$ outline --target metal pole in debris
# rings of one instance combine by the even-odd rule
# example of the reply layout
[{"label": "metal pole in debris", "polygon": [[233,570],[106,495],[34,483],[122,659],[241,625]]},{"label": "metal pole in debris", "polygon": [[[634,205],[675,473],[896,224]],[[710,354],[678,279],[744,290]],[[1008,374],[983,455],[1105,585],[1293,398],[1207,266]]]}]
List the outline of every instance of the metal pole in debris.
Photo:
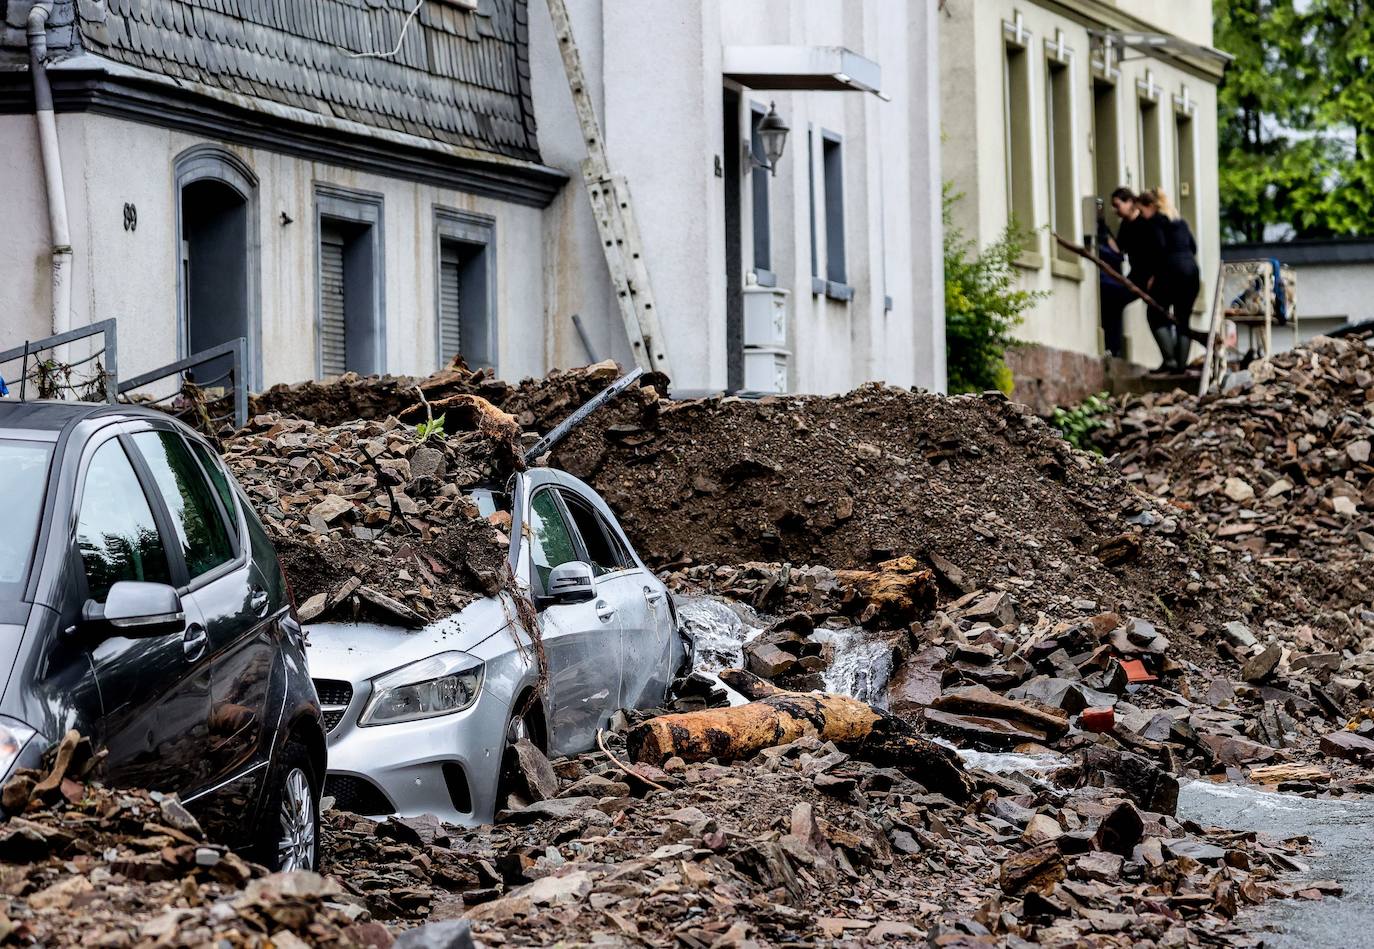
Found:
[{"label": "metal pole in debris", "polygon": [[578,408],[575,412],[535,443],[524,455],[524,464],[529,465],[564,439],[571,430],[599,408],[620,394],[642,376],[645,370],[637,368],[618,379],[611,385]]},{"label": "metal pole in debris", "polygon": [[642,369],[671,374],[642,248],[642,243],[626,179],[612,174],[594,105],[587,88],[587,83],[565,0],[546,0],[587,153],[582,172],[622,319],[636,363]]},{"label": "metal pole in debris", "polygon": [[579,314],[573,314],[571,318],[577,332],[590,361],[594,363],[599,361],[598,356],[584,324]]}]

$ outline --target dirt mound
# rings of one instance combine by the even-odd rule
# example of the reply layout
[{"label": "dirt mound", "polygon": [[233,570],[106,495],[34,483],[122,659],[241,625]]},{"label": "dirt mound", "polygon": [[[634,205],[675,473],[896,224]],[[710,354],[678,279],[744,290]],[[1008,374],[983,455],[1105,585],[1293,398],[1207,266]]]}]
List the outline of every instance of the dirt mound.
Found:
[{"label": "dirt mound", "polygon": [[[307,381],[290,385],[279,384],[250,399],[253,414],[270,413],[311,420],[322,425],[336,425],[362,419],[381,419],[391,416],[412,423],[444,413],[453,398],[476,395],[513,416],[525,430],[543,434],[616,379],[622,371],[612,360],[564,371],[556,370],[543,377],[513,384],[493,378],[490,370],[471,370],[458,360],[428,377],[344,374],[321,381]],[[663,390],[666,380],[655,374],[641,384],[654,382]]]},{"label": "dirt mound", "polygon": [[718,399],[676,403],[629,396],[616,406],[617,423],[579,428],[555,454],[554,462],[594,485],[617,511],[640,550],[657,563],[775,561],[857,568],[905,554],[924,557],[948,580],[950,564],[974,587],[1010,579],[1026,605],[1049,608],[1087,597],[1115,610],[1174,608],[1190,600],[1188,563],[1206,559],[1179,524],[1099,460],[1073,449],[1026,408],[997,397],[946,397],[872,385],[839,397],[785,397],[760,400]]},{"label": "dirt mound", "polygon": [[1216,541],[1256,564],[1267,587],[1301,595],[1290,618],[1296,622],[1318,621],[1330,630],[1349,633],[1333,644],[1338,648],[1355,648],[1365,636],[1361,617],[1374,595],[1363,568],[1374,549],[1374,419],[1374,352],[1364,340],[1319,339],[1307,346],[1257,363],[1224,392],[1201,397],[1178,392],[1121,399],[1093,437],[1128,479],[1164,503],[1189,511]]}]

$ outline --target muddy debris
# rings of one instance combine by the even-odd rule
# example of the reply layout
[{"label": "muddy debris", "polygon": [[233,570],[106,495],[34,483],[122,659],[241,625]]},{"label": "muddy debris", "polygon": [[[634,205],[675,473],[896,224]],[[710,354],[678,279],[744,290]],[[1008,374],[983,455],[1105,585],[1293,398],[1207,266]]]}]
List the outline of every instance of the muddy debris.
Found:
[{"label": "muddy debris", "polygon": [[496,511],[483,513],[467,492],[480,485],[502,483],[518,463],[518,424],[488,404],[473,402],[462,413],[449,406],[443,434],[426,438],[394,418],[322,426],[306,420],[273,415],[256,415],[247,427],[225,441],[223,456],[265,525],[292,582],[302,622],[366,615],[403,626],[416,626],[454,612],[474,598],[498,591],[509,547],[509,521]]}]

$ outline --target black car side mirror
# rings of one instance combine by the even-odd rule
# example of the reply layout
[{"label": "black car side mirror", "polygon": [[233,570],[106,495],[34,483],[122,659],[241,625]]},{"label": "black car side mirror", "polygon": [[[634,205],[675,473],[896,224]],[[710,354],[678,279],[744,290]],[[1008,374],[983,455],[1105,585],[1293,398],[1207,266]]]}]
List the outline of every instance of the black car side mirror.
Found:
[{"label": "black car side mirror", "polygon": [[88,599],[82,610],[83,626],[103,634],[133,638],[159,635],[182,631],[185,627],[185,616],[180,598],[175,588],[167,584],[137,581],[119,581],[112,586],[103,605]]},{"label": "black car side mirror", "polygon": [[593,599],[596,594],[595,580],[593,570],[589,563],[578,561],[571,561],[553,568],[546,584],[547,594],[539,599],[539,606],[561,605],[583,602]]}]

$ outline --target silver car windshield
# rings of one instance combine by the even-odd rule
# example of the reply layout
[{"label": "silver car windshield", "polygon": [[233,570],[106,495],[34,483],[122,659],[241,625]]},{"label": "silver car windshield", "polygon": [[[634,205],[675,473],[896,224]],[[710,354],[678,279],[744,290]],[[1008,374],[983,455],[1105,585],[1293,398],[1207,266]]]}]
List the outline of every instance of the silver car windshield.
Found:
[{"label": "silver car windshield", "polygon": [[0,532],[0,600],[17,599],[26,581],[36,543],[52,449],[48,443],[0,438],[0,510],[5,511],[6,525]]}]

